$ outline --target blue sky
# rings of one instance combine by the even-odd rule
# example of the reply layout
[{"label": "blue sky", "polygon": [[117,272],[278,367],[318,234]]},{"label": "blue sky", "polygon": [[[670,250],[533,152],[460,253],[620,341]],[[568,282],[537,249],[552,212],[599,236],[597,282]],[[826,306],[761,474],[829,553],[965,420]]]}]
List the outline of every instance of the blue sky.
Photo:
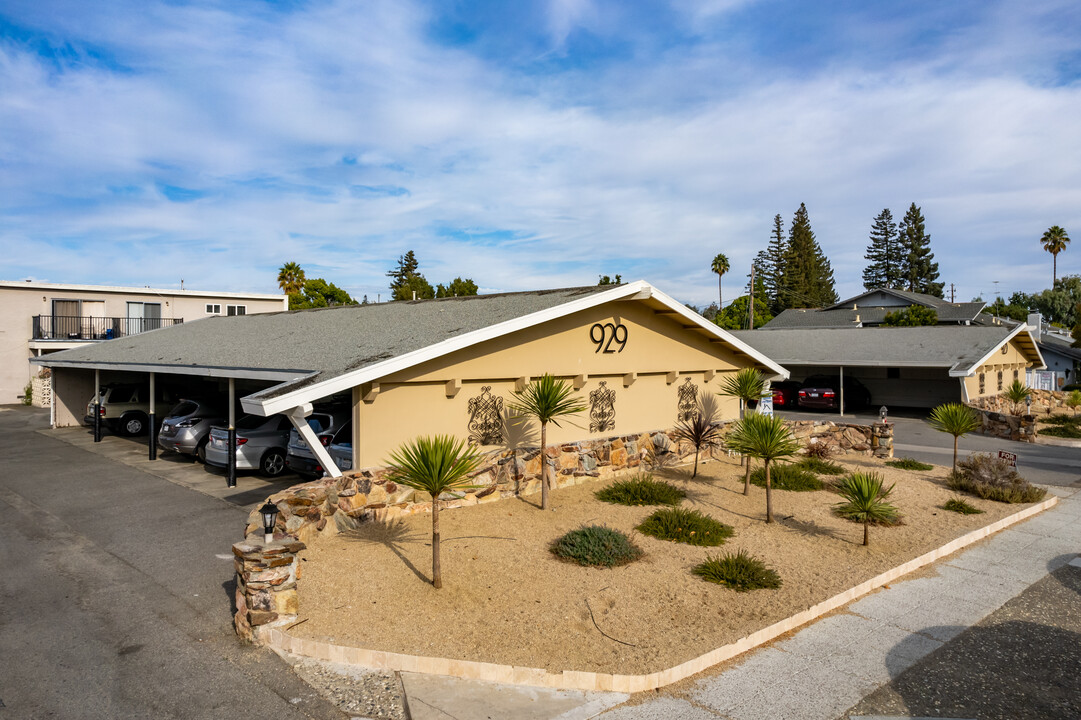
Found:
[{"label": "blue sky", "polygon": [[730,300],[779,212],[788,226],[801,201],[834,268],[841,296],[858,292],[871,220],[886,206],[899,218],[912,201],[922,207],[942,277],[963,299],[1017,289],[1033,291],[1050,285],[1051,261],[1037,240],[1050,224],[1064,225],[1078,240],[1059,257],[1059,274],[1081,272],[1081,12],[1077,2],[795,2],[735,0],[489,2],[257,2],[0,1],[0,279],[179,287],[275,292],[276,268],[288,260],[359,295],[386,295],[386,271],[411,248],[430,282],[470,276],[487,292],[595,283],[599,273],[647,279],[683,300],[704,305],[716,296],[711,257],[725,251],[735,267],[725,283]]}]

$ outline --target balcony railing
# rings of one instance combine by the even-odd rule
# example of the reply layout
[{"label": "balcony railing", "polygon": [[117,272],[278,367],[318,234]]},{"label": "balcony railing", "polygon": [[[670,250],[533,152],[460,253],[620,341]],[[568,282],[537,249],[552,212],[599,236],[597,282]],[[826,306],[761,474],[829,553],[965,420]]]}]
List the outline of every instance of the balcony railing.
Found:
[{"label": "balcony railing", "polygon": [[182,323],[183,318],[140,318],[39,315],[33,317],[32,339],[37,340],[83,341],[112,339],[140,333]]}]

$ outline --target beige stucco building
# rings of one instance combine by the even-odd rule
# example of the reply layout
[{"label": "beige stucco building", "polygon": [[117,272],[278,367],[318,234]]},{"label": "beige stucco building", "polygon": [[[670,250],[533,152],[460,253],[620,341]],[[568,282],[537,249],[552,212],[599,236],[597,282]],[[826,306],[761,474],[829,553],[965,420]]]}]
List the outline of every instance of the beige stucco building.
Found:
[{"label": "beige stucco building", "polygon": [[32,376],[40,368],[32,368],[28,359],[59,351],[142,333],[217,315],[251,314],[288,310],[287,296],[280,295],[45,283],[40,282],[0,282],[0,391],[0,404],[18,402]]},{"label": "beige stucco building", "polygon": [[[644,281],[613,287],[592,287],[307,310],[263,316],[223,317],[176,326],[119,343],[80,348],[36,361],[54,368],[57,426],[80,423],[97,371],[99,379],[144,378],[148,373],[175,378],[199,376],[262,384],[262,390],[237,393],[245,411],[258,415],[286,414],[310,445],[319,446],[304,419],[318,403],[334,400],[352,405],[353,468],[380,466],[401,443],[421,435],[441,433],[466,438],[487,450],[537,446],[537,426],[506,421],[513,391],[546,373],[570,380],[587,410],[548,428],[550,444],[641,433],[673,427],[702,397],[717,401],[719,420],[738,416],[736,400],[717,396],[723,378],[743,367],[756,367],[775,380],[788,377],[783,367]],[[333,464],[321,447],[312,447],[326,469],[335,475]]]}]

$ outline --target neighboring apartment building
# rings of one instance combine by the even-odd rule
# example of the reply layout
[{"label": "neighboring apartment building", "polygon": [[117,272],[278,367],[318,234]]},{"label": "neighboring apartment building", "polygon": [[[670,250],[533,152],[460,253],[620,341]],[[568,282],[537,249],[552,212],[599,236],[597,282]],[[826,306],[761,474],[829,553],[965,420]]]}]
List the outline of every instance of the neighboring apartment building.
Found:
[{"label": "neighboring apartment building", "polygon": [[141,333],[184,322],[189,322],[216,315],[242,315],[288,310],[288,300],[286,295],[220,292],[44,283],[43,282],[0,282],[0,405],[19,402],[32,375],[38,371],[29,364],[29,359],[57,351]]}]

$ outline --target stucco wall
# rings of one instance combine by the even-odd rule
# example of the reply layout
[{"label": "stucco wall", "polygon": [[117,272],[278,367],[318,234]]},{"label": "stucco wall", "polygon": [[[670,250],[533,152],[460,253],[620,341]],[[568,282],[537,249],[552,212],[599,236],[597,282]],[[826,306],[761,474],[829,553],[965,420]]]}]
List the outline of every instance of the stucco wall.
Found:
[{"label": "stucco wall", "polygon": [[53,368],[52,375],[55,427],[68,427],[82,424],[86,411],[87,402],[94,396],[94,371],[68,368]]},{"label": "stucco wall", "polygon": [[[963,378],[970,401],[980,397],[996,395],[1011,384],[1014,379],[1014,371],[1017,370],[1017,379],[1025,383],[1025,370],[1029,362],[1017,344],[1015,338],[1004,346],[1006,353],[999,350],[989,358],[987,362],[979,368],[973,376]],[[984,374],[984,385],[983,392],[980,391],[980,373]],[[1002,388],[998,387],[998,371],[1002,371]]]}]

